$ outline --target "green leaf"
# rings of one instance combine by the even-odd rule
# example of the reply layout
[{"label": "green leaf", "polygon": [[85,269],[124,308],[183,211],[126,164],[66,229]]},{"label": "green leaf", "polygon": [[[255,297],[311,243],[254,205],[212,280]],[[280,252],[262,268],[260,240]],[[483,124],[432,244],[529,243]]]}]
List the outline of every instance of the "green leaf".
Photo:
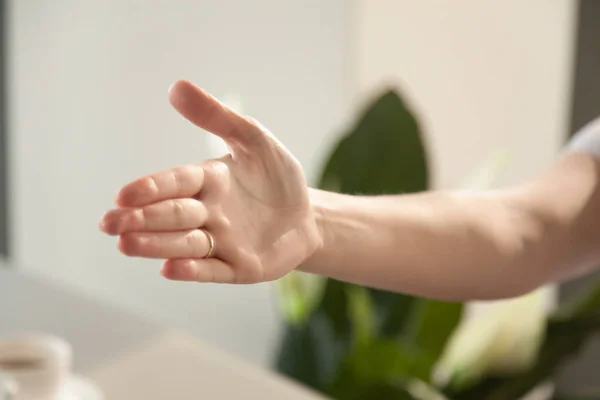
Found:
[{"label": "green leaf", "polygon": [[[305,324],[296,327],[292,330],[295,334],[285,340],[280,349],[276,364],[277,371],[289,377],[319,390],[330,384],[338,373],[341,363],[350,350],[352,339],[352,328],[348,313],[349,305],[347,286],[350,284],[327,278],[321,300]],[[289,332],[294,327],[288,327]],[[296,350],[290,350],[286,347],[290,347]],[[309,367],[313,372],[308,371]]]},{"label": "green leaf", "polygon": [[426,299],[421,299],[416,303],[407,339],[410,341],[424,353],[429,363],[429,374],[428,381],[431,377],[431,372],[435,364],[441,355],[449,339],[461,320],[464,307],[462,303],[450,302]]},{"label": "green leaf", "polygon": [[333,151],[322,173],[319,183],[319,187],[327,189],[335,182],[339,192],[350,194],[358,194],[411,193],[423,191],[428,188],[428,172],[425,149],[416,120],[397,93],[390,90],[385,93],[367,108],[355,127],[341,139],[338,145]]},{"label": "green leaf", "polygon": [[320,301],[326,281],[326,278],[316,275],[308,274],[297,271],[292,271],[285,276],[279,279],[276,283],[276,287],[278,294],[278,302],[285,320],[292,325],[296,325],[304,323],[308,318]]},{"label": "green leaf", "polygon": [[565,305],[555,312],[554,319],[559,320],[565,320],[571,318],[575,318],[600,313],[600,279],[591,289],[572,302]]},{"label": "green leaf", "polygon": [[287,376],[310,387],[318,389],[322,386],[322,380],[319,369],[319,355],[316,351],[318,347],[316,343],[317,339],[312,324],[304,325],[288,325],[285,329],[276,361],[276,370],[282,374]]},{"label": "green leaf", "polygon": [[342,362],[349,352],[350,344],[349,338],[336,333],[331,319],[322,309],[311,315],[307,323],[299,325],[287,325],[276,359],[275,366],[277,372],[317,390],[322,391],[333,382],[338,373]]},{"label": "green leaf", "polygon": [[[320,189],[335,191],[348,194],[362,194],[371,195],[421,192],[427,190],[429,184],[426,152],[418,124],[412,113],[395,91],[389,90],[367,106],[354,127],[344,136],[333,150],[323,170],[319,184]],[[414,298],[410,296],[374,289],[370,289],[377,313],[378,331],[387,337],[397,337],[402,330],[409,315]]]},{"label": "green leaf", "polygon": [[355,285],[349,285],[346,287],[348,299],[348,313],[353,329],[354,343],[358,346],[366,345],[374,339],[376,331],[375,320],[375,313],[370,295],[366,288]]},{"label": "green leaf", "polygon": [[417,398],[412,396],[410,392],[401,386],[396,384],[388,383],[382,383],[359,388],[351,398],[353,400],[371,400],[375,399],[380,400],[417,400]]},{"label": "green leaf", "polygon": [[401,334],[409,321],[412,311],[414,305],[417,300],[415,297],[402,294],[375,289],[369,289],[375,306],[377,317],[377,330],[379,334],[385,338],[398,338]]},{"label": "green leaf", "polygon": [[351,342],[351,327],[347,312],[348,302],[346,286],[349,284],[331,279],[327,279],[321,293],[319,302],[307,319],[301,323],[295,323],[287,326],[275,361],[275,367],[278,372],[314,389],[323,391],[326,386],[331,384],[339,369],[342,361],[349,350]]},{"label": "green leaf", "polygon": [[327,280],[321,302],[318,307],[319,311],[323,312],[330,322],[336,338],[349,340],[351,336],[351,325],[348,313],[349,304],[346,287],[350,284],[332,279]]},{"label": "green leaf", "polygon": [[362,381],[373,383],[387,381],[400,378],[406,378],[408,374],[414,367],[416,352],[406,347],[402,347],[395,341],[380,340],[358,348],[350,357],[349,361],[356,376]]},{"label": "green leaf", "polygon": [[357,388],[366,387],[392,382],[406,382],[413,379],[421,378],[425,369],[420,363],[421,358],[417,349],[397,341],[387,340],[374,340],[367,343],[362,343],[354,347],[352,351],[344,360],[340,367],[338,375],[327,392],[335,398],[351,398]]}]

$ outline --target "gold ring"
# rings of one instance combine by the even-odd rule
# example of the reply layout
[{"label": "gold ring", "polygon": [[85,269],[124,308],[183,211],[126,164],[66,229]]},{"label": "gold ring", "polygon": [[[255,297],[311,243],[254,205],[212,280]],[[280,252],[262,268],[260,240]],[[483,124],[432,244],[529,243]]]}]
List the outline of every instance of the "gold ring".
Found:
[{"label": "gold ring", "polygon": [[215,241],[213,236],[207,230],[200,228],[199,228],[206,236],[208,241],[209,247],[207,254],[202,258],[205,259],[209,258],[212,254],[214,250],[215,246]]}]

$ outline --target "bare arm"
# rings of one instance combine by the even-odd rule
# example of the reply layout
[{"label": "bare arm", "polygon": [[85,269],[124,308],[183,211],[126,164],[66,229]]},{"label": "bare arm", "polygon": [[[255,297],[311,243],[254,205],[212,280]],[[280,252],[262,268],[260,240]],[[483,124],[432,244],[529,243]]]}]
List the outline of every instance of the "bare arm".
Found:
[{"label": "bare arm", "polygon": [[512,189],[485,193],[429,192],[423,194],[373,197],[348,196],[312,190],[311,198],[324,239],[324,245],[315,255],[301,266],[302,270],[395,291],[453,300],[504,298],[519,295],[547,282],[569,278],[590,270],[600,263],[600,163],[594,156],[580,152],[571,152],[562,157],[551,169],[529,182]]},{"label": "bare arm", "polygon": [[127,256],[164,259],[161,274],[170,280],[245,284],[276,280],[297,267],[307,271],[376,287],[437,298],[460,300],[501,298],[519,295],[547,282],[565,279],[590,271],[600,260],[600,119],[580,132],[567,153],[550,169],[531,181],[510,189],[479,194],[452,192],[431,192],[415,195],[370,197],[348,196],[308,189],[301,165],[272,133],[253,119],[238,114],[189,81],[178,81],[169,90],[169,99],[174,108],[193,124],[218,136],[226,142],[232,153],[219,158],[178,166],[139,178],[122,187],[116,198],[116,206],[101,219],[100,230],[118,237],[119,250]]}]

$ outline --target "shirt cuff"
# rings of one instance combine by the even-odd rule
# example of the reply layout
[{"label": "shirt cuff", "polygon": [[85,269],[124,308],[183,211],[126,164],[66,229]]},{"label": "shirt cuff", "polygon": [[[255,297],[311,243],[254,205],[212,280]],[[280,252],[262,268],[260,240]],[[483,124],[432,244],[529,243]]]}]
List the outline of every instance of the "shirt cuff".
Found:
[{"label": "shirt cuff", "polygon": [[589,153],[600,159],[600,117],[587,124],[576,133],[567,144],[566,151],[575,151]]}]

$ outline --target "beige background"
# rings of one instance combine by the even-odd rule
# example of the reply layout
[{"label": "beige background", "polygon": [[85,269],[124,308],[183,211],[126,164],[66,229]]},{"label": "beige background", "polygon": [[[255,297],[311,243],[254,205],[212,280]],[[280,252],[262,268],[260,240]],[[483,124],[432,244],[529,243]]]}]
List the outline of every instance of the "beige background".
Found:
[{"label": "beige background", "polygon": [[419,115],[428,137],[435,168],[436,185],[440,187],[456,187],[498,149],[509,151],[511,163],[500,175],[497,184],[515,183],[537,172],[551,161],[567,135],[571,97],[571,83],[576,15],[576,2],[570,0],[492,1],[470,0],[437,0],[427,1],[393,0],[373,1],[357,1],[354,17],[356,51],[352,57],[354,100],[380,86],[393,85],[401,89]]}]

